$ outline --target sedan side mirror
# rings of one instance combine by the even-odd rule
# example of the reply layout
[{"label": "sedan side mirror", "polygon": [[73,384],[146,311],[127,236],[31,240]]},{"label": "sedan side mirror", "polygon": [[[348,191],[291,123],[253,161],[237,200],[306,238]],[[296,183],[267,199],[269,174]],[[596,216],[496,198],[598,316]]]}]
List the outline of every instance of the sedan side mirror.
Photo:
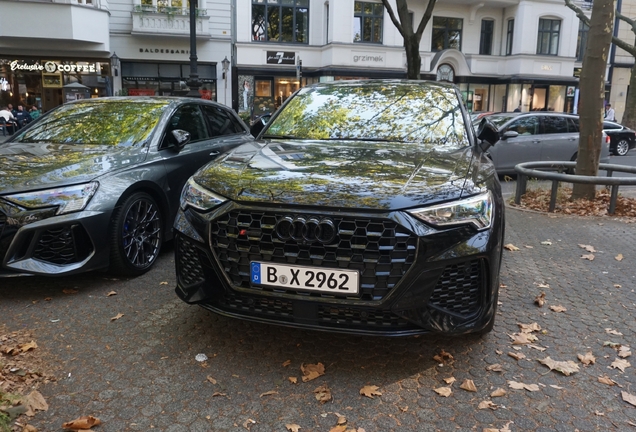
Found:
[{"label": "sedan side mirror", "polygon": [[502,139],[514,138],[518,136],[519,134],[517,131],[509,130],[502,135]]},{"label": "sedan side mirror", "polygon": [[477,137],[482,141],[486,141],[481,146],[483,151],[487,150],[489,147],[494,145],[499,139],[499,134],[497,129],[487,118],[483,118],[480,123],[477,133]]},{"label": "sedan side mirror", "polygon": [[184,130],[180,129],[176,129],[170,132],[174,139],[176,149],[179,151],[184,148],[186,144],[190,142],[191,137],[190,133]]}]

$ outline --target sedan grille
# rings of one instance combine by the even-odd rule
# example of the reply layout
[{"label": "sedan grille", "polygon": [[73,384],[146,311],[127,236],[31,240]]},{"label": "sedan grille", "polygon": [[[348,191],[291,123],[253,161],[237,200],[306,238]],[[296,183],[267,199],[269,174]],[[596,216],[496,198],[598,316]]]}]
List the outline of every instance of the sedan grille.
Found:
[{"label": "sedan grille", "polygon": [[[307,220],[314,218],[320,219],[325,216],[305,214],[300,215],[271,212],[243,210],[232,210],[211,223],[211,245],[219,264],[233,284],[239,287],[261,289],[250,285],[250,261],[261,261],[282,264],[353,270],[359,271],[361,298],[365,300],[381,300],[401,280],[415,260],[417,243],[417,236],[391,220],[379,218],[344,216],[335,216],[331,218],[335,232],[328,240],[322,239],[310,241],[279,238],[275,228],[279,221],[301,217]],[[331,293],[321,295],[332,297]]]},{"label": "sedan grille", "polygon": [[321,323],[337,325],[348,327],[358,326],[395,329],[411,327],[411,324],[406,320],[388,311],[363,310],[359,309],[340,307],[320,306],[318,312],[318,318]]},{"label": "sedan grille", "polygon": [[475,260],[463,263],[447,266],[438,280],[431,297],[429,303],[439,308],[455,313],[463,315],[471,315],[475,313],[479,310],[483,280],[483,264],[481,260]]},{"label": "sedan grille", "polygon": [[199,255],[199,250],[193,243],[183,236],[178,236],[178,262],[179,270],[177,273],[181,284],[187,287],[204,281],[205,279],[201,261]]},{"label": "sedan grille", "polygon": [[92,247],[86,231],[79,225],[68,225],[63,227],[52,228],[42,232],[39,236],[33,254],[33,258],[43,261],[59,265],[63,265],[70,264],[82,261],[90,254]]}]

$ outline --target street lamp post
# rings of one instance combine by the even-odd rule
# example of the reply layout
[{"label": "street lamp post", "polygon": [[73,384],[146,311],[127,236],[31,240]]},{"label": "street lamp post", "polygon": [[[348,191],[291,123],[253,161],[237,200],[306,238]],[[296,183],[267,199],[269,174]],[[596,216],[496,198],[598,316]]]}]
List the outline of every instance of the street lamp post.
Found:
[{"label": "street lamp post", "polygon": [[196,12],[197,0],[190,0],[189,3],[190,31],[190,71],[189,80],[187,83],[190,89],[186,96],[200,99],[201,95],[199,92],[200,82],[198,76],[197,66],[196,41]]},{"label": "street lamp post", "polygon": [[222,65],[224,84],[225,89],[224,94],[224,102],[226,106],[227,104],[227,88],[228,74],[230,62],[227,58],[227,56],[225,56],[225,58],[221,61]]}]

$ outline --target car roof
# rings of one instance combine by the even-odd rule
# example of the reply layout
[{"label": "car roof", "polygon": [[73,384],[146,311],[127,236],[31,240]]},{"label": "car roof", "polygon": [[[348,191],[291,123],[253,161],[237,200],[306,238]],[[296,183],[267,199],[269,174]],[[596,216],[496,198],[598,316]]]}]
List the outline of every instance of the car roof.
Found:
[{"label": "car roof", "polygon": [[[218,106],[222,106],[222,105],[217,102],[205,99],[176,96],[113,96],[109,97],[105,97],[86,99],[82,99],[70,102],[66,104],[84,103],[114,103],[118,102],[137,103],[163,103],[167,105],[173,104],[173,105],[185,103],[201,103]],[[226,109],[229,107],[224,106]]]},{"label": "car roof", "polygon": [[573,118],[578,118],[578,115],[573,114],[569,113],[549,111],[530,111],[528,112],[504,112],[484,115],[484,117],[518,117],[531,115],[548,116],[554,116],[556,115],[561,116],[565,116]]},{"label": "car roof", "polygon": [[306,88],[327,86],[332,87],[358,87],[371,86],[381,84],[388,84],[406,86],[418,86],[436,88],[445,88],[451,90],[455,90],[457,87],[452,83],[448,83],[435,81],[421,80],[395,79],[370,79],[366,80],[362,79],[363,80],[343,80],[327,82],[317,83],[307,86]]}]

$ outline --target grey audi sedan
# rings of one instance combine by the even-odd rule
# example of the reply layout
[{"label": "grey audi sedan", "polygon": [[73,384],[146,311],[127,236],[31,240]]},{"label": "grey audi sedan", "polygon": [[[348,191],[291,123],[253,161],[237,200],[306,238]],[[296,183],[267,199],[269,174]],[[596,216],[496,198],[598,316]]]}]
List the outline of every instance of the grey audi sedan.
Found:
[{"label": "grey audi sedan", "polygon": [[254,141],[245,125],[230,109],[213,102],[195,99],[159,97],[119,97],[77,101],[59,107],[37,120],[0,146],[0,277],[26,274],[49,275],[66,275],[90,270],[110,268],[113,272],[134,276],[148,271],[156,260],[163,242],[173,237],[171,227],[178,209],[180,191],[188,178],[200,167],[233,147]]}]

